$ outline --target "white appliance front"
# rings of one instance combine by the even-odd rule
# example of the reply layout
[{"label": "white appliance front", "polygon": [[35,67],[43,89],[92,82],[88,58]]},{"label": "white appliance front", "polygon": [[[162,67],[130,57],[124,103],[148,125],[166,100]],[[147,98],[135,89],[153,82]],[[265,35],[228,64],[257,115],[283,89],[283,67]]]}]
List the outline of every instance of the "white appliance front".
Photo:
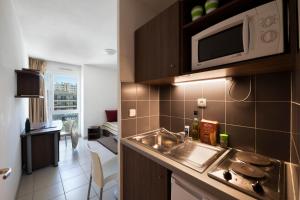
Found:
[{"label": "white appliance front", "polygon": [[175,174],[173,174],[171,180],[171,200],[218,200],[217,198],[210,194],[205,191],[204,191],[197,186],[193,184],[192,184],[186,180]]}]

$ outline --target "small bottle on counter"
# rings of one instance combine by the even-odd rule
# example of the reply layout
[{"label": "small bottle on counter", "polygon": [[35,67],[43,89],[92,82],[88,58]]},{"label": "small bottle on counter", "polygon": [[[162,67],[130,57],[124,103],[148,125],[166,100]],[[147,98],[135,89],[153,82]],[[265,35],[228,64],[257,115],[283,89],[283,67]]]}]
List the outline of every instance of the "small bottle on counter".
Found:
[{"label": "small bottle on counter", "polygon": [[198,115],[198,111],[194,111],[194,119],[192,125],[192,127],[190,131],[190,134],[193,140],[199,140],[200,136],[199,138],[199,122]]},{"label": "small bottle on counter", "polygon": [[229,135],[225,132],[224,132],[220,134],[220,146],[224,148],[227,148],[228,144],[228,139]]},{"label": "small bottle on counter", "polygon": [[191,136],[190,135],[190,126],[185,126],[184,130],[186,138],[187,137]]}]

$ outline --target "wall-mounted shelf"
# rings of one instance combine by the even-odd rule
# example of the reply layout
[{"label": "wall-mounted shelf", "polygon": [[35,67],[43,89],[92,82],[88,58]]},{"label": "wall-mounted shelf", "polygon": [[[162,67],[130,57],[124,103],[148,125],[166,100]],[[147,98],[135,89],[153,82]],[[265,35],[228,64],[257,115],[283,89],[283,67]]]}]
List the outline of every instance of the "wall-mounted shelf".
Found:
[{"label": "wall-mounted shelf", "polygon": [[27,69],[24,69],[20,70],[15,70],[15,71],[17,75],[17,94],[14,96],[17,98],[44,98],[43,95],[42,90],[44,78],[40,71],[36,70]]},{"label": "wall-mounted shelf", "polygon": [[184,6],[183,10],[184,14],[183,25],[183,30],[196,33],[223,20],[227,18],[229,18],[235,15],[243,12],[252,8],[263,4],[272,1],[270,0],[259,0],[261,1],[253,0],[220,0],[219,3],[219,7],[215,10],[210,13],[205,15],[194,21],[191,21],[191,15],[190,13],[193,7],[198,4],[203,5],[204,5],[205,1],[197,1],[185,0],[184,2]]}]

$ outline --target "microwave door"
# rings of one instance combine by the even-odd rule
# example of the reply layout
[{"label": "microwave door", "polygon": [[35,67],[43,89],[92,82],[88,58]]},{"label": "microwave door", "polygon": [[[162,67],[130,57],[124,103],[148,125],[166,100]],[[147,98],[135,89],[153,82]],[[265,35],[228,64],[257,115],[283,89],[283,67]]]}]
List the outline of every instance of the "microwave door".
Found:
[{"label": "microwave door", "polygon": [[229,59],[233,56],[238,56],[245,52],[245,48],[248,52],[249,40],[249,31],[247,25],[243,25],[245,20],[240,23],[230,28],[228,28],[215,34],[198,40],[197,50],[198,50],[197,60],[200,65],[199,67],[202,68],[219,65],[226,64]]}]

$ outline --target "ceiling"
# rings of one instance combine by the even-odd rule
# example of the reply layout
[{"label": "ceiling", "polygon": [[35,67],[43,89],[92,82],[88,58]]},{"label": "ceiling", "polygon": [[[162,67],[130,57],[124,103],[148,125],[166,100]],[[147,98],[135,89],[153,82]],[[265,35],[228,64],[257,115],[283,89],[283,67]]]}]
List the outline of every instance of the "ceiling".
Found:
[{"label": "ceiling", "polygon": [[17,12],[23,32],[25,44],[28,54],[33,57],[49,60],[80,65],[84,64],[103,65],[111,65],[113,66],[117,64],[117,55],[105,55],[104,49],[117,49],[117,0],[14,0]]}]

